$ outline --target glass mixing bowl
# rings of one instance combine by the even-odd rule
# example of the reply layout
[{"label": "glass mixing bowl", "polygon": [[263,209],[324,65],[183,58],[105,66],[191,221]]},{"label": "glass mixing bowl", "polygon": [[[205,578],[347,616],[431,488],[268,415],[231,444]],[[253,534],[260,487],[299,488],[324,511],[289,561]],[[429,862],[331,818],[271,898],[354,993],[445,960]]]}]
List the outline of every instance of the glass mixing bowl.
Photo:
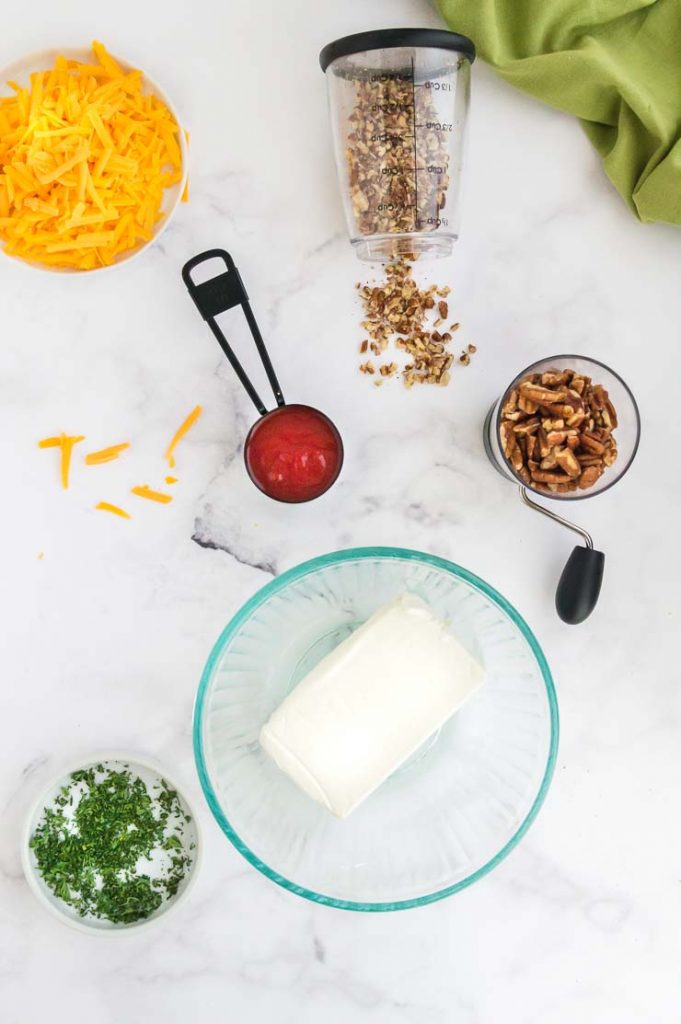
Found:
[{"label": "glass mixing bowl", "polygon": [[[549,786],[557,753],[558,711],[550,671],[536,639],[513,607],[489,585],[463,568],[435,556],[407,550],[378,547],[342,551],[317,558],[282,574],[258,592],[227,625],[210,655],[199,686],[194,716],[194,747],[199,776],[211,810],[225,834],[244,857],[271,880],[304,898],[346,910],[383,911],[410,908],[451,895],[489,872],[515,847],[537,814]],[[259,731],[274,709],[313,666],[381,606],[404,591],[415,592],[449,623],[458,638],[484,665],[486,676],[483,688],[349,817],[340,821],[298,789],[259,746]]]}]

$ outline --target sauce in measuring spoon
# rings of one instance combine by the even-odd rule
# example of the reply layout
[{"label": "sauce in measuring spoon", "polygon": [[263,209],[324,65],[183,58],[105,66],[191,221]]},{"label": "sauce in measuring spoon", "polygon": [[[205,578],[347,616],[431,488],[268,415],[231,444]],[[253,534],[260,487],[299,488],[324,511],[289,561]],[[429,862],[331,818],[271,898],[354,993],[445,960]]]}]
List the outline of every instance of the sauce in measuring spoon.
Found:
[{"label": "sauce in measuring spoon", "polygon": [[249,475],[258,488],[271,498],[288,503],[304,502],[320,496],[334,483],[338,476],[343,462],[343,448],[341,438],[334,424],[320,411],[306,405],[284,405],[268,413],[255,423],[247,438],[244,451],[246,465]]}]

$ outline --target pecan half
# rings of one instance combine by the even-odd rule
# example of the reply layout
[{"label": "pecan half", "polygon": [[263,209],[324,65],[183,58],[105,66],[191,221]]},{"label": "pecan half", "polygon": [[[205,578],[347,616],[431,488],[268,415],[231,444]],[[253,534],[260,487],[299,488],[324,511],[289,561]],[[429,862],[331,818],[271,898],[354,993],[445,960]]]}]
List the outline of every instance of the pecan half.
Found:
[{"label": "pecan half", "polygon": [[569,448],[566,447],[556,452],[556,461],[559,467],[571,477],[581,476],[582,468],[577,458]]},{"label": "pecan half", "polygon": [[582,447],[601,456],[604,453],[605,449],[604,445],[594,436],[592,432],[584,431],[580,436],[580,440]]},{"label": "pecan half", "polygon": [[594,485],[599,478],[602,472],[601,468],[597,466],[589,466],[588,468],[584,469],[579,478],[579,488],[583,490],[589,488]]},{"label": "pecan half", "polygon": [[565,390],[553,390],[529,381],[524,381],[519,386],[520,394],[527,399],[538,404],[547,404],[563,402],[567,393]]}]

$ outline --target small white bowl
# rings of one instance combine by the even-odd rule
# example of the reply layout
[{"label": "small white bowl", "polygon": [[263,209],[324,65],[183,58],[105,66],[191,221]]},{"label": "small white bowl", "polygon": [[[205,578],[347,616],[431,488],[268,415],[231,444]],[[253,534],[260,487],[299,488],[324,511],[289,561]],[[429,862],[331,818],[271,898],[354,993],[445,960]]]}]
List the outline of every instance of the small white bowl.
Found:
[{"label": "small white bowl", "polygon": [[[21,857],[23,870],[30,889],[44,907],[63,922],[83,932],[102,935],[137,931],[167,917],[185,899],[195,880],[202,855],[202,845],[198,820],[185,794],[166,771],[153,762],[135,755],[131,757],[122,752],[108,752],[71,765],[55,777],[30,808],[21,837]],[[118,924],[88,916],[82,917],[71,907],[53,893],[40,875],[35,856],[29,844],[46,806],[50,805],[69,780],[72,772],[98,765],[125,766],[147,783],[163,779],[177,794],[184,811],[192,819],[186,825],[182,839],[183,852],[191,856],[192,862],[175,895],[161,904],[149,917],[133,923]]]},{"label": "small white bowl", "polygon": [[[121,254],[113,264],[86,270],[48,266],[32,262],[21,257],[7,254],[4,249],[4,244],[0,240],[0,252],[5,258],[35,270],[68,276],[80,276],[114,270],[128,263],[156,242],[171,221],[181,200],[187,182],[188,151],[185,133],[176,109],[166,93],[146,72],[142,71],[142,82],[144,90],[151,93],[164,103],[180,128],[177,138],[182,160],[182,178],[180,182],[164,190],[161,208],[165,215],[155,228],[152,239],[141,243],[135,248]],[[86,63],[93,61],[91,48],[66,48],[43,49],[18,59],[0,70],[0,95],[7,95],[6,81],[11,80],[28,86],[31,73],[52,67],[57,57],[61,55],[68,59]],[[134,70],[135,66],[115,55],[111,54],[126,72]]]}]

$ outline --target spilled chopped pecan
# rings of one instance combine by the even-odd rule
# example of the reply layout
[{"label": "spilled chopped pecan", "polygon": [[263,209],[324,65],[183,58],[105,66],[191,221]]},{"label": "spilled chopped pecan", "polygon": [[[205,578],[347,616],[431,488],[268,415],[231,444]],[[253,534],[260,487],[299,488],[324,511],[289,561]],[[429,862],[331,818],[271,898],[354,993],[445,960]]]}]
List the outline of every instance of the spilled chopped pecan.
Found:
[{"label": "spilled chopped pecan", "polygon": [[[408,389],[417,383],[429,383],[444,386],[450,381],[450,372],[455,356],[448,349],[453,333],[461,325],[454,323],[447,331],[441,328],[449,313],[449,304],[445,300],[450,288],[431,285],[421,288],[414,279],[410,262],[404,258],[384,268],[385,279],[378,285],[357,285],[364,316],[361,325],[368,338],[359,348],[362,355],[369,349],[374,356],[380,357],[391,345],[407,354],[408,360],[402,371],[403,382]],[[473,344],[458,358],[461,365],[467,365],[477,349]],[[378,369],[382,377],[397,375],[399,368],[396,363],[386,363],[390,370]],[[368,362],[360,366],[361,372],[371,375]]]}]

